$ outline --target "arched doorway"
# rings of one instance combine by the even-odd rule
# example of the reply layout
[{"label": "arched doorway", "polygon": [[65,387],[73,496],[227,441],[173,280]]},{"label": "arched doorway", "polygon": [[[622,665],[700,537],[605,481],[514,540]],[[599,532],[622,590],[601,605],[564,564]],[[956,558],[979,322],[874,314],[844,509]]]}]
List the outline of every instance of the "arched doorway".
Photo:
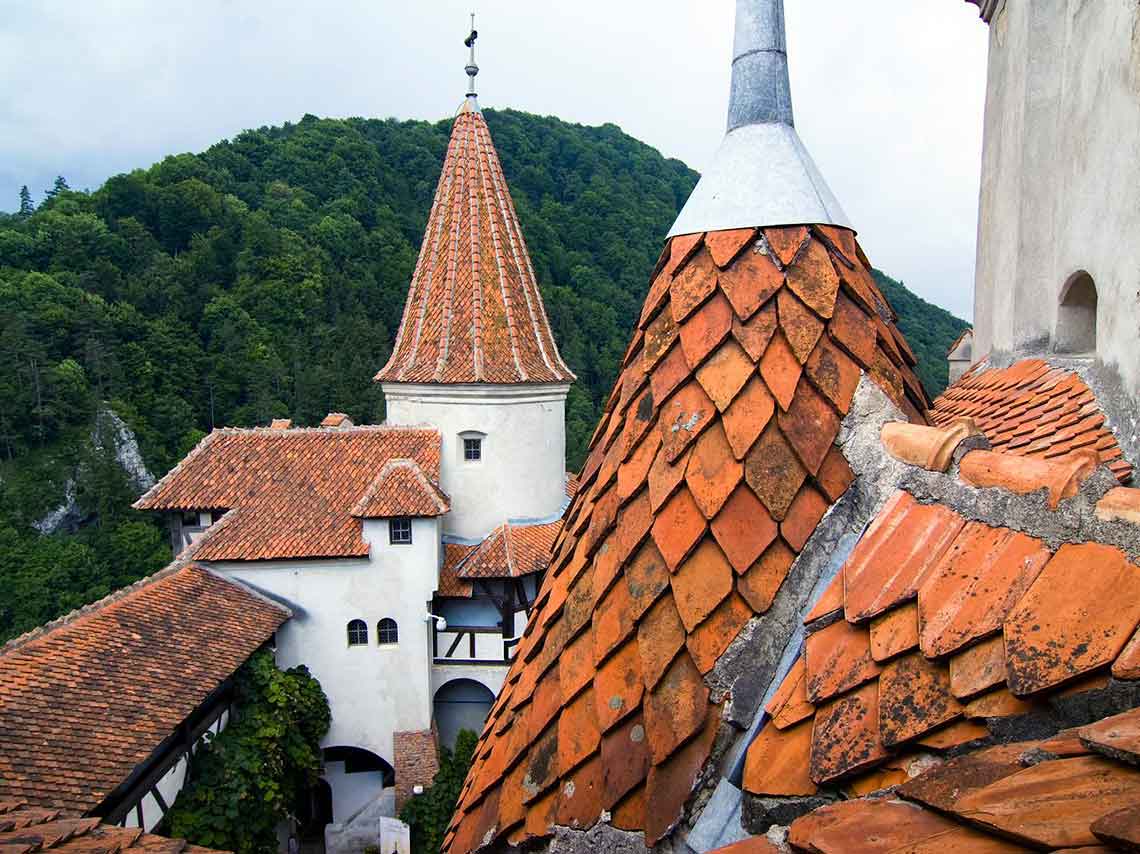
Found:
[{"label": "arched doorway", "polygon": [[325,826],[334,820],[332,791],[330,785],[326,779],[318,779],[314,785],[308,789],[297,806],[297,817],[298,821],[297,834],[298,840],[304,850],[323,850],[324,830]]},{"label": "arched doorway", "polygon": [[479,734],[494,701],[494,693],[483,684],[471,679],[462,678],[451,680],[440,687],[436,692],[434,699],[434,714],[441,745],[450,749],[454,747],[456,737],[461,729],[469,729]]},{"label": "arched doorway", "polygon": [[1060,353],[1095,353],[1097,332],[1097,291],[1093,278],[1086,271],[1078,271],[1066,281],[1061,293],[1054,344],[1054,349]]},{"label": "arched doorway", "polygon": [[323,754],[324,773],[323,778],[331,788],[332,810],[332,821],[341,824],[347,822],[360,810],[382,796],[384,789],[394,786],[395,774],[392,765],[382,758],[369,750],[352,746],[331,746],[325,748]]}]

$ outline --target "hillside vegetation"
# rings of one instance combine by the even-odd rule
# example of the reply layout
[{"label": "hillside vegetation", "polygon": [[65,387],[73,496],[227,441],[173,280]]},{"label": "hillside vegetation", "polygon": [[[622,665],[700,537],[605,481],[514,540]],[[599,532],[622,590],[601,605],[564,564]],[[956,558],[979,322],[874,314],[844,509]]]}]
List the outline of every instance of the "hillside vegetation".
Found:
[{"label": "hillside vegetation", "polygon": [[[312,425],[331,410],[348,412],[358,423],[383,419],[383,400],[371,378],[388,356],[448,140],[450,122],[306,118],[295,124],[249,131],[198,154],[173,155],[147,169],[113,177],[92,193],[72,192],[61,179],[37,209],[24,197],[19,213],[0,216],[0,554],[0,580],[11,594],[0,605],[0,638],[11,636],[132,580],[170,558],[157,523],[130,511],[131,483],[93,434],[97,411],[108,407],[134,431],[149,472],[160,477],[213,426],[263,424],[277,416]],[[587,127],[511,111],[487,111],[487,120],[503,162],[562,354],[579,378],[568,401],[568,453],[577,466],[614,378],[664,235],[698,175],[611,126]],[[881,284],[903,316],[902,326],[920,359],[920,374],[933,394],[945,383],[945,350],[964,324],[883,277]],[[62,503],[69,490],[74,495],[73,530],[45,537],[31,526]]]}]

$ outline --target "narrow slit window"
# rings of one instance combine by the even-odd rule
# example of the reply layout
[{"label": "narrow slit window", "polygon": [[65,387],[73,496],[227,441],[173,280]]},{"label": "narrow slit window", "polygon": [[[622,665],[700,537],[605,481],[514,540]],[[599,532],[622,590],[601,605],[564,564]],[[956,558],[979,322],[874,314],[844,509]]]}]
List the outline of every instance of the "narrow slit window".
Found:
[{"label": "narrow slit window", "polygon": [[398,643],[398,627],[396,621],[390,618],[385,618],[379,621],[377,628],[379,645],[392,645]]},{"label": "narrow slit window", "polygon": [[477,462],[482,460],[482,442],[481,438],[463,438],[464,450],[464,460],[468,462]]},{"label": "narrow slit window", "polygon": [[349,622],[347,626],[348,646],[366,645],[368,642],[368,630],[367,625],[363,620],[355,619]]},{"label": "narrow slit window", "polygon": [[412,530],[411,519],[407,517],[392,518],[389,523],[390,531],[390,544],[397,545],[407,545],[412,543]]}]

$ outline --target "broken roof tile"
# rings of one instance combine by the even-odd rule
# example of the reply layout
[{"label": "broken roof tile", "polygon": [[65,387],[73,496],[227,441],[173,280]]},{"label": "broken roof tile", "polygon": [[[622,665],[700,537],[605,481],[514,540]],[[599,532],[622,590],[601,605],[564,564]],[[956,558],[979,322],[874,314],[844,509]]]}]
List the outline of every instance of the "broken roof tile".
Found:
[{"label": "broken roof tile", "polygon": [[1051,461],[996,452],[975,450],[965,455],[959,465],[959,476],[969,484],[981,488],[1000,488],[1020,494],[1026,494],[1043,489],[1047,491],[1050,509],[1056,509],[1061,500],[1075,496],[1082,482],[1095,471],[1099,461],[1094,451],[1077,451],[1061,459]]},{"label": "broken roof tile", "polygon": [[1108,491],[1096,504],[1096,517],[1103,521],[1124,521],[1133,524],[1140,524],[1140,489],[1120,487]]},{"label": "broken roof tile", "polygon": [[1140,629],[1138,629],[1124,649],[1117,658],[1112,667],[1112,674],[1115,678],[1123,680],[1140,680]]},{"label": "broken roof tile", "polygon": [[1009,614],[1004,627],[1010,687],[1015,694],[1024,695],[1052,687],[1112,662],[1128,641],[1140,621],[1140,568],[1130,563],[1118,549],[1095,543],[1063,545],[1040,573],[1023,598]]},{"label": "broken roof tile", "polygon": [[895,459],[933,471],[944,472],[948,470],[954,452],[963,440],[978,431],[969,419],[959,419],[943,427],[934,427],[904,422],[890,422],[882,426],[881,439],[884,447]]},{"label": "broken roof tile", "polygon": [[777,728],[782,729],[814,716],[815,706],[808,700],[806,692],[806,672],[802,655],[797,659],[765,708]]},{"label": "broken roof tile", "polygon": [[1024,742],[987,748],[977,752],[953,758],[932,767],[916,778],[903,785],[898,791],[901,796],[945,813],[952,812],[961,798],[1018,772],[1024,767],[1020,759],[1027,746]]},{"label": "broken roof tile", "polygon": [[816,475],[816,481],[824,493],[833,502],[837,501],[847,490],[854,480],[854,473],[843,454],[838,448],[833,446],[829,450]]},{"label": "broken roof tile", "polygon": [[823,244],[817,240],[809,240],[806,248],[802,249],[792,265],[786,271],[787,285],[809,307],[823,318],[832,318],[833,311],[839,286],[839,278],[832,263],[830,256]]},{"label": "broken roof tile", "polygon": [[825,336],[819,342],[805,364],[805,371],[812,384],[823,393],[839,411],[843,415],[847,414],[862,374],[860,367]]},{"label": "broken roof tile", "polygon": [[720,657],[736,638],[740,631],[754,615],[748,603],[738,595],[730,594],[707,619],[688,635],[686,642],[689,652],[701,673],[706,675],[714,668]]},{"label": "broken roof tile", "polygon": [[804,486],[799,492],[789,508],[784,519],[780,524],[780,533],[786,543],[796,552],[802,550],[830,506],[830,502],[820,493],[810,486]]},{"label": "broken roof tile", "polygon": [[787,410],[778,414],[778,422],[782,432],[794,449],[808,472],[813,475],[817,473],[839,432],[840,422],[835,412],[825,399],[809,385],[805,385],[796,395],[795,399]]},{"label": "broken roof tile", "polygon": [[1140,709],[1134,709],[1080,728],[1077,733],[1083,745],[1112,759],[1140,766]]}]

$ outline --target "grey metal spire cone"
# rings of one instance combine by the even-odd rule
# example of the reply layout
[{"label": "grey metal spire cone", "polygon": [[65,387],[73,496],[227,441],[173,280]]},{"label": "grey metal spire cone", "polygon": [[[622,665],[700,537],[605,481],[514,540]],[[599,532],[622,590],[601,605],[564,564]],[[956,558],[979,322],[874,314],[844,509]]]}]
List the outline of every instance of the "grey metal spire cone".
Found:
[{"label": "grey metal spire cone", "polygon": [[783,0],[737,0],[733,65],[726,138],[671,229],[668,236],[747,227],[804,224],[830,224],[851,228],[848,219],[794,129],[786,46]]}]

